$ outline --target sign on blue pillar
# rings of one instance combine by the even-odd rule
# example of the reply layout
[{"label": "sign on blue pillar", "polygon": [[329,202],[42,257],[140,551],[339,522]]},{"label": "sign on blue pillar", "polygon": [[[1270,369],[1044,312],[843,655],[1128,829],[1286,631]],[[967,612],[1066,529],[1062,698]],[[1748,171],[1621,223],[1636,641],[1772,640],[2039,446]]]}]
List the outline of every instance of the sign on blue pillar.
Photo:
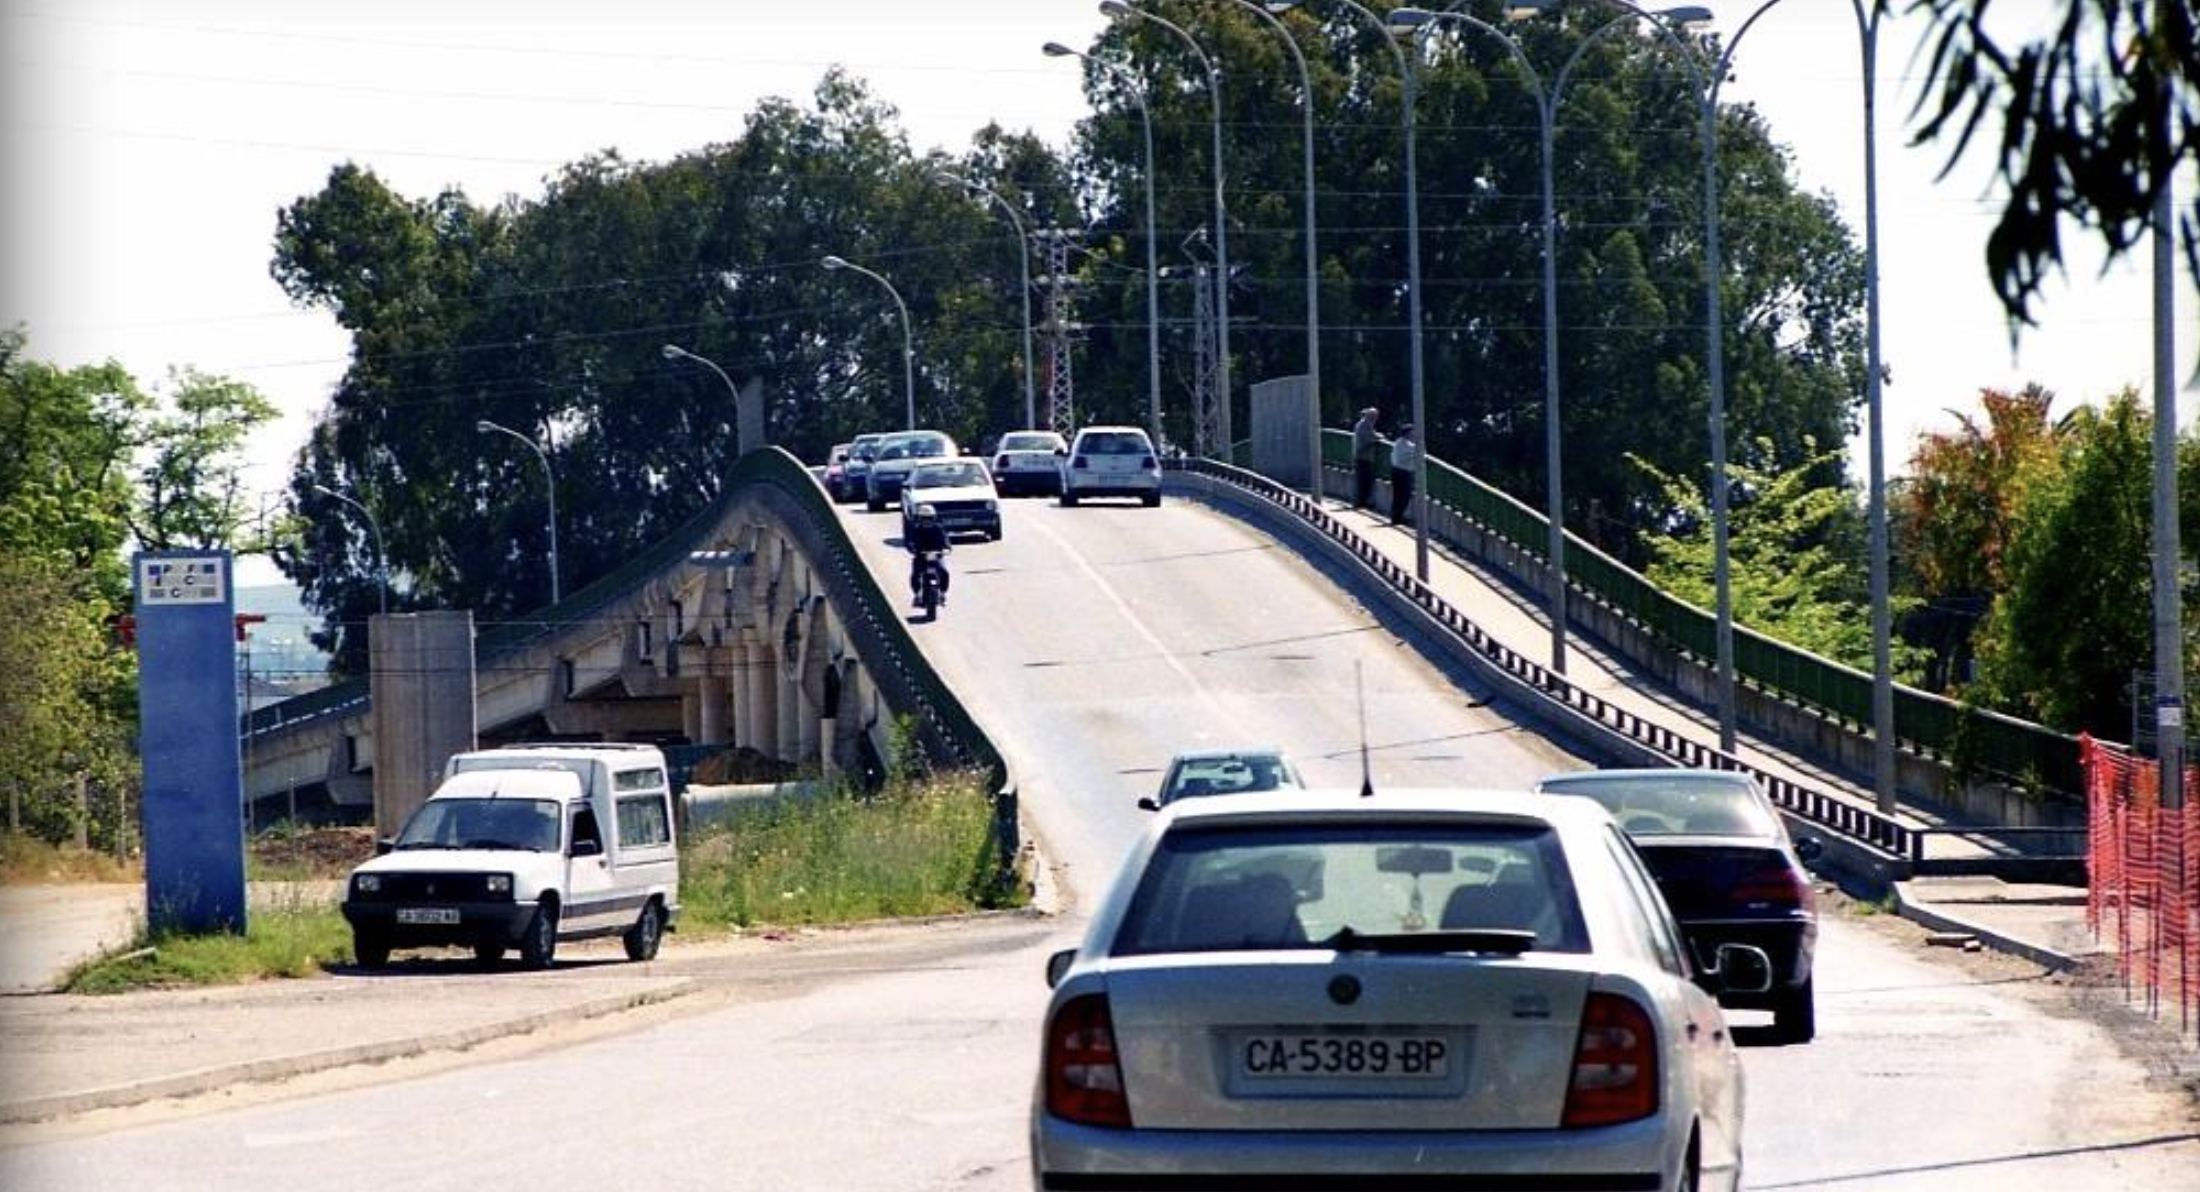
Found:
[{"label": "sign on blue pillar", "polygon": [[140,552],[134,563],[140,690],[143,820],[148,921],[156,931],[243,931],[246,915],[239,714],[235,672],[235,635],[230,556],[225,550]]}]

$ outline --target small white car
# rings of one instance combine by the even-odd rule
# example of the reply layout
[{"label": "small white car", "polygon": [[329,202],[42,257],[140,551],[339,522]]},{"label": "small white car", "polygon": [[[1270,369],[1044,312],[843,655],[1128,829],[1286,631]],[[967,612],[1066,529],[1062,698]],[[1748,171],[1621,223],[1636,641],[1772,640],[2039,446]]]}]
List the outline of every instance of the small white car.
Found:
[{"label": "small white car", "polygon": [[869,512],[882,512],[889,503],[897,502],[908,474],[920,464],[930,460],[956,458],[960,451],[951,437],[939,431],[920,430],[890,434],[881,440],[867,474],[866,505]]},{"label": "small white car", "polygon": [[494,964],[515,946],[527,968],[548,968],[560,941],[618,934],[630,960],[651,960],[678,917],[679,866],[673,807],[664,757],[654,746],[530,745],[461,753],[450,758],[442,784],[348,881],[342,912],[352,927],[356,959],[365,969],[383,966],[394,949],[427,946],[470,946],[482,964]]},{"label": "small white car", "polygon": [[1127,426],[1095,426],[1080,430],[1060,461],[1060,503],[1071,507],[1087,497],[1139,497],[1149,508],[1161,504],[1161,470],[1154,446],[1144,429]]},{"label": "small white car", "polygon": [[911,471],[901,490],[902,536],[906,540],[912,532],[913,522],[920,507],[930,507],[947,533],[980,533],[997,542],[1002,536],[1002,520],[993,480],[980,460],[962,458],[925,462]]},{"label": "small white car", "polygon": [[1281,747],[1259,746],[1242,748],[1205,750],[1178,754],[1171,763],[1155,795],[1138,800],[1140,809],[1157,810],[1180,799],[1229,794],[1263,792],[1286,788],[1304,789],[1306,784]]},{"label": "small white car", "polygon": [[1742,1180],[1743,1069],[1711,987],[1764,990],[1771,980],[1767,957],[1746,944],[1719,948],[1716,972],[1697,969],[1650,875],[1609,815],[1587,800],[1468,790],[1358,794],[1294,791],[1180,802],[1160,813],[1098,908],[1080,948],[1054,955],[1030,1128],[1034,1188],[1369,1187],[1736,1189]]},{"label": "small white car", "polygon": [[1000,492],[1004,496],[1032,493],[1057,496],[1061,490],[1061,463],[1069,445],[1061,435],[1047,431],[1016,431],[1003,436],[995,453],[992,470]]}]

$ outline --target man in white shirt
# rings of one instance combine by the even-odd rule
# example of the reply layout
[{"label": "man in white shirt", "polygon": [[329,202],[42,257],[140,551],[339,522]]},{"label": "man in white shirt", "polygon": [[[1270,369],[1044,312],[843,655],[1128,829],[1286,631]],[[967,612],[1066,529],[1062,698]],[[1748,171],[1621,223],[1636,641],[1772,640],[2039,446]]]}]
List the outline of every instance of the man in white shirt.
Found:
[{"label": "man in white shirt", "polygon": [[1391,501],[1391,525],[1410,524],[1410,513],[1421,450],[1417,438],[1417,428],[1411,423],[1404,424],[1391,445],[1390,461]]}]

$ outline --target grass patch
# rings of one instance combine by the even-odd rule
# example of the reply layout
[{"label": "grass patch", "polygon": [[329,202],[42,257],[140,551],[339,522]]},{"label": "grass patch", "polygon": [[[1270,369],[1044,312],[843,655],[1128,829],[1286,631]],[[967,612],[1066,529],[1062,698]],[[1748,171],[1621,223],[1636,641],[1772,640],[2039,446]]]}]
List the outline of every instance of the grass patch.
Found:
[{"label": "grass patch", "polygon": [[740,812],[726,822],[693,833],[682,850],[682,919],[704,927],[824,924],[955,913],[1020,905],[1024,897],[1022,881],[1002,881],[994,844],[992,800],[980,775],[952,773],[896,781],[872,797],[839,787],[808,798],[791,798]]},{"label": "grass patch", "polygon": [[114,994],[143,989],[236,984],[266,979],[318,976],[327,965],[352,961],[350,927],[335,908],[304,904],[251,911],[245,934],[143,933],[130,944],[76,967],[63,984],[63,992],[83,994]]},{"label": "grass patch", "polygon": [[0,833],[0,885],[16,885],[107,882],[120,883],[143,881],[142,865],[135,859],[119,859],[108,853],[49,843],[26,832]]}]

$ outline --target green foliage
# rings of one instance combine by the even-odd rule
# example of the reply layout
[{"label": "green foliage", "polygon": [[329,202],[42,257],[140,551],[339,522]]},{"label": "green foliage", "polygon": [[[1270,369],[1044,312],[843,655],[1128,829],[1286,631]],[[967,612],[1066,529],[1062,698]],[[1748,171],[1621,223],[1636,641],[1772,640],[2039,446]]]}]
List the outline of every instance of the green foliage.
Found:
[{"label": "green foliage", "polygon": [[[1776,472],[1741,464],[1730,466],[1729,550],[1731,599],[1736,623],[1859,669],[1872,667],[1872,644],[1859,512],[1853,493],[1819,479],[1834,457],[1826,452]],[[1661,471],[1637,456],[1633,462],[1661,487],[1678,513],[1674,530],[1649,537],[1647,577],[1658,586],[1701,607],[1711,608],[1715,598],[1714,552],[1707,495],[1690,483]],[[1894,668],[1898,679],[1909,679],[1921,661],[1921,653],[1896,642]]]},{"label": "green foliage", "polygon": [[113,952],[78,966],[63,982],[63,991],[80,994],[118,994],[141,989],[235,984],[271,978],[304,978],[318,975],[328,966],[352,961],[350,927],[335,908],[300,904],[254,909],[248,916],[246,932],[191,935],[172,933],[146,934]]},{"label": "green foliage", "polygon": [[2036,717],[2057,728],[2122,739],[2130,732],[2129,682],[2134,669],[2151,668],[2150,566],[2152,466],[2151,421],[2133,390],[2125,390],[2100,409],[2082,408],[2069,421],[2062,437],[2060,468],[2055,476],[2029,488],[2005,567],[2007,581],[1978,637],[1982,689],[2003,710]]},{"label": "green foliage", "polygon": [[137,472],[138,499],[131,527],[136,542],[145,549],[230,548],[246,551],[264,549],[264,543],[247,537],[248,510],[244,502],[243,451],[249,433],[278,415],[277,408],[248,384],[183,368],[172,376],[172,393],[141,429],[144,462]]},{"label": "green foliage", "polygon": [[989,793],[979,775],[954,773],[914,782],[892,782],[876,797],[864,798],[846,788],[831,788],[811,796],[787,798],[742,813],[727,823],[692,834],[683,845],[682,904],[688,919],[703,925],[738,926],[851,922],[877,918],[954,913],[1012,904],[1020,893],[999,889]]},{"label": "green foliage", "polygon": [[0,790],[23,829],[54,845],[74,839],[82,825],[94,847],[108,848],[132,816],[117,817],[117,791],[126,799],[134,786],[135,682],[133,660],[113,646],[105,621],[109,604],[85,591],[89,583],[34,556],[0,554],[0,743]]}]

